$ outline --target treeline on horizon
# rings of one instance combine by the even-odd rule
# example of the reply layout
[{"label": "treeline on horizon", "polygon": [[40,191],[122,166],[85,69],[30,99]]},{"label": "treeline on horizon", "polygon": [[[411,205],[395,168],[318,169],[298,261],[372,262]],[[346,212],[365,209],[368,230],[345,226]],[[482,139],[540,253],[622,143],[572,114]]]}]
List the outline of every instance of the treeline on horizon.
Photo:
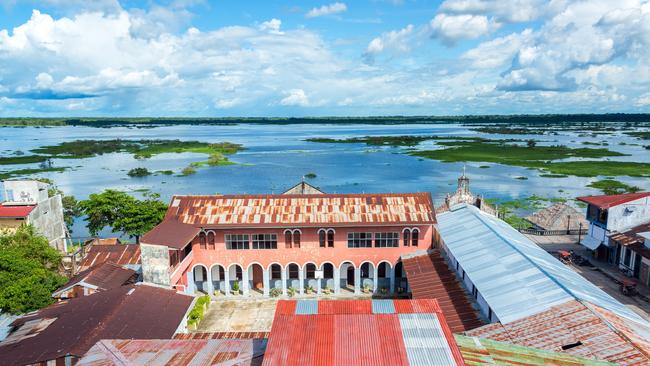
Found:
[{"label": "treeline on horizon", "polygon": [[0,126],[73,126],[106,127],[137,125],[143,126],[172,125],[204,125],[208,124],[221,125],[229,125],[241,123],[258,124],[319,124],[326,123],[349,124],[380,124],[443,123],[486,124],[492,123],[509,124],[548,124],[552,125],[565,124],[606,122],[627,123],[650,122],[650,114],[646,113],[633,114],[623,113],[611,113],[609,114],[550,114],[528,115],[476,115],[442,116],[379,116],[357,117],[218,117],[178,118],[160,117],[118,118],[110,117],[88,118],[31,118],[27,117],[11,118],[0,118]]}]

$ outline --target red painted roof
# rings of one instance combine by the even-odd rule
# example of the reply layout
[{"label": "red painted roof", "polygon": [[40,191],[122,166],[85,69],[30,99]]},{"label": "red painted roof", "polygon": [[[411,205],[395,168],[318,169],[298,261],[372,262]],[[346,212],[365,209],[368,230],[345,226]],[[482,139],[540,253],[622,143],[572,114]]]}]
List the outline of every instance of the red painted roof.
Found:
[{"label": "red painted roof", "polygon": [[428,254],[402,259],[403,266],[406,272],[413,299],[436,299],[441,308],[452,331],[460,332],[479,327],[483,324],[464,290],[458,281],[455,274],[450,270],[447,263],[438,252],[432,252]]},{"label": "red painted roof", "polygon": [[19,218],[28,216],[31,211],[37,206],[35,205],[0,205],[0,217]]},{"label": "red painted roof", "polygon": [[612,195],[588,196],[578,197],[577,199],[586,203],[591,204],[603,209],[606,209],[632,201],[650,196],[650,192],[638,192],[640,193],[635,193]]},{"label": "red painted roof", "polygon": [[[330,301],[300,300],[296,301],[284,300],[279,301],[262,365],[371,365],[384,366],[418,364],[465,365],[459,349],[441,311],[434,299],[421,300],[340,300]],[[408,311],[399,313],[399,309]],[[411,303],[405,307],[403,303]]]}]

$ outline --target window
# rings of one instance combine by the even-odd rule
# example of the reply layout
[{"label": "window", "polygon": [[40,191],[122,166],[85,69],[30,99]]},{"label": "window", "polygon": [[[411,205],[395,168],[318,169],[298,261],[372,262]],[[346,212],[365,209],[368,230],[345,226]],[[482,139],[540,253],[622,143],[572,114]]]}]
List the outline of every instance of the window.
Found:
[{"label": "window", "polygon": [[288,268],[289,278],[290,279],[298,279],[299,277],[299,269],[298,265],[294,264],[289,264]]},{"label": "window", "polygon": [[292,234],[290,230],[285,230],[285,248],[291,248],[292,246]]},{"label": "window", "polygon": [[277,234],[252,234],[252,245],[253,249],[277,249]]},{"label": "window", "polygon": [[249,234],[226,234],[225,237],[226,249],[249,249]]},{"label": "window", "polygon": [[271,279],[275,280],[280,279],[281,279],[281,269],[280,265],[276,264],[272,264],[274,265],[271,265]]},{"label": "window", "polygon": [[242,268],[238,265],[236,265],[235,268],[235,280],[240,281],[242,280]]},{"label": "window", "polygon": [[12,189],[7,189],[6,192],[7,198],[6,196],[6,201],[11,202],[15,201],[14,200],[14,193]]},{"label": "window", "polygon": [[630,266],[631,258],[631,253],[632,251],[628,248],[623,248],[625,249],[624,260],[623,262],[625,266],[629,267]]},{"label": "window", "polygon": [[307,279],[311,279],[315,278],[315,273],[316,267],[315,265],[310,263],[306,265],[306,277]]},{"label": "window", "polygon": [[215,236],[214,232],[210,231],[207,235],[207,239],[208,249],[214,250],[215,248]]},{"label": "window", "polygon": [[348,248],[360,248],[362,247],[367,248],[372,247],[372,233],[356,233],[348,233]]},{"label": "window", "polygon": [[295,230],[293,233],[293,246],[296,248],[300,248],[301,233],[299,230]]},{"label": "window", "polygon": [[206,236],[205,232],[201,232],[199,235],[199,240],[200,248],[202,249],[206,249]]},{"label": "window", "polygon": [[387,233],[375,233],[375,247],[399,247],[399,233],[395,232],[389,232]]},{"label": "window", "polygon": [[472,294],[475,299],[477,299],[478,295],[478,291],[476,287],[473,284],[472,286]]},{"label": "window", "polygon": [[415,228],[413,230],[412,228],[411,241],[411,245],[414,246],[418,246],[419,236],[419,229]]},{"label": "window", "polygon": [[403,234],[403,245],[405,246],[409,246],[410,244],[410,233],[411,235],[410,229],[404,229]]},{"label": "window", "polygon": [[334,235],[335,233],[333,229],[329,229],[327,232],[327,239],[328,247],[334,247]]},{"label": "window", "polygon": [[334,268],[332,264],[328,263],[327,263],[323,265],[323,276],[325,279],[329,279],[333,278]]},{"label": "window", "polygon": [[320,247],[325,247],[326,245],[326,234],[325,230],[320,229],[322,230],[319,230],[319,243]]}]

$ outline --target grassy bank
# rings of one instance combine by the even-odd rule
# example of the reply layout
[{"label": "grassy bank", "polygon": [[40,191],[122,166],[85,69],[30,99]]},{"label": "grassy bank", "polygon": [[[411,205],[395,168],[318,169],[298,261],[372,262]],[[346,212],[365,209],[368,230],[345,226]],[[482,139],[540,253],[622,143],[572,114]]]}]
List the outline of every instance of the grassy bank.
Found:
[{"label": "grassy bank", "polygon": [[49,158],[47,156],[33,155],[15,155],[17,156],[0,157],[0,165],[18,165],[23,164],[40,163],[45,161]]},{"label": "grassy bank", "polygon": [[323,143],[337,143],[350,144],[363,143],[370,146],[382,146],[405,147],[413,147],[424,141],[431,140],[444,140],[467,141],[483,141],[484,139],[476,137],[425,136],[409,135],[403,135],[401,136],[369,136],[339,139],[331,138],[309,138],[304,141]]},{"label": "grassy bank", "polygon": [[650,131],[635,131],[633,132],[625,132],[625,134],[630,136],[635,137],[639,139],[646,140],[650,140]]},{"label": "grassy bank", "polygon": [[631,186],[622,182],[616,180],[610,179],[605,179],[590,183],[587,187],[595,188],[601,190],[604,194],[611,195],[616,194],[631,193],[635,193],[641,191],[641,188],[635,186]]},{"label": "grassy bank", "polygon": [[67,167],[49,167],[47,168],[21,169],[13,170],[5,172],[0,172],[0,180],[3,180],[11,178],[26,176],[32,175],[40,173],[55,172],[62,172],[69,168]]}]

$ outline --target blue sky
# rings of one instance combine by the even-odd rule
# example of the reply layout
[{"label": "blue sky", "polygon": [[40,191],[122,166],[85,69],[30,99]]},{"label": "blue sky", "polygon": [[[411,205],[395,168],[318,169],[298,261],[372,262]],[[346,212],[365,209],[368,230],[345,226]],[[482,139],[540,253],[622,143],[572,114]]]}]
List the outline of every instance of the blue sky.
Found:
[{"label": "blue sky", "polygon": [[0,116],[326,116],[556,113],[650,112],[650,3],[646,0],[486,0],[256,1],[170,0],[166,1],[70,0],[0,0]]}]

